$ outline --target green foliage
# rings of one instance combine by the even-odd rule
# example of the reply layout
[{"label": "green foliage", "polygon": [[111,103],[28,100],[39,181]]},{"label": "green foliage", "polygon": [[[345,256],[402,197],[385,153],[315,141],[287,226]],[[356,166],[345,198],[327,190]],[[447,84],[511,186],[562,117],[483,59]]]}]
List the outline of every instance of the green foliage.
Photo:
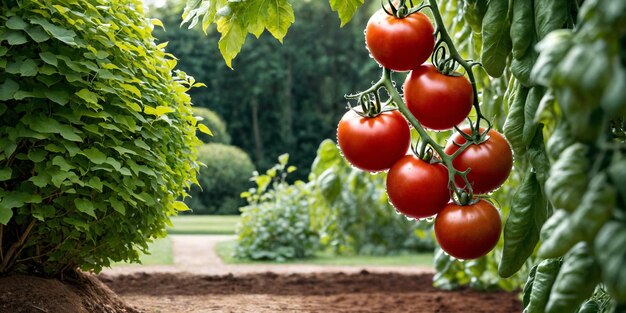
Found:
[{"label": "green foliage", "polygon": [[198,160],[207,166],[201,168],[198,176],[199,186],[193,186],[189,193],[191,197],[184,200],[192,210],[192,214],[238,214],[240,206],[246,204],[239,196],[242,191],[247,190],[250,185],[249,177],[255,168],[248,155],[242,150],[236,147],[217,143],[210,143],[201,146],[198,150]]},{"label": "green foliage", "polygon": [[208,109],[199,107],[194,107],[193,110],[194,116],[202,118],[197,122],[206,126],[211,131],[211,135],[205,134],[199,131],[197,135],[199,139],[206,143],[220,143],[228,145],[231,143],[231,138],[227,130],[226,123],[214,112]]},{"label": "green foliage", "polygon": [[237,228],[238,239],[235,253],[236,257],[257,260],[267,259],[279,261],[284,261],[290,259],[311,257],[318,250],[319,244],[318,234],[311,226],[308,209],[310,202],[310,193],[306,185],[301,180],[290,186],[285,180],[287,174],[296,169],[292,167],[287,167],[288,155],[284,154],[279,157],[279,163],[262,175],[256,174],[251,179],[258,185],[241,195],[248,200],[248,206],[242,208],[241,220]]},{"label": "green foliage", "polygon": [[432,236],[432,223],[410,220],[397,213],[389,202],[384,188],[386,175],[382,174],[372,175],[352,167],[345,161],[335,143],[329,139],[321,143],[311,169],[310,184],[315,198],[311,209],[312,219],[315,229],[319,230],[322,244],[330,247],[337,253],[353,253],[367,255],[380,255],[410,251],[433,251],[434,243]]},{"label": "green foliage", "polygon": [[[385,174],[372,175],[353,168],[344,160],[334,142],[326,139],[320,146],[308,182],[297,181],[293,186],[285,183],[286,173],[296,168],[286,168],[286,157],[282,157],[281,163],[268,170],[266,174],[252,176],[258,187],[241,194],[248,199],[249,205],[242,209],[242,221],[238,231],[238,245],[236,256],[255,259],[285,259],[311,256],[319,249],[330,249],[334,254],[383,255],[433,250],[432,223],[409,220],[397,213],[389,203],[384,190]],[[290,242],[296,235],[305,238]]]},{"label": "green foliage", "polygon": [[196,123],[186,91],[196,83],[183,72],[171,73],[177,61],[153,41],[152,28],[158,21],[144,18],[142,2],[133,0],[45,1],[41,0],[21,1],[7,0],[0,5],[0,153],[0,273],[16,271],[56,275],[67,269],[99,270],[113,261],[139,261],[139,251],[145,252],[152,238],[163,237],[170,216],[188,208],[176,199],[186,196],[185,189],[195,182],[199,166],[196,162],[196,147],[201,142],[195,137]]},{"label": "green foliage", "polygon": [[[281,43],[291,25],[295,20],[295,15],[291,0],[255,0],[241,1],[187,0],[181,25],[187,24],[190,29],[197,25],[201,21],[201,26],[205,33],[213,22],[217,25],[217,30],[221,35],[218,45],[221,53],[227,65],[232,68],[232,61],[240,52],[248,34],[253,34],[258,39],[266,30]],[[341,20],[341,26],[345,25],[352,17],[358,8],[363,4],[364,0],[330,0],[331,8],[338,13]]]},{"label": "green foliage", "polygon": [[169,1],[166,7],[155,10],[152,14],[162,19],[167,31],[155,30],[156,37],[168,43],[166,50],[179,58],[179,67],[207,85],[207,88],[198,88],[191,91],[192,102],[197,106],[207,106],[225,120],[234,145],[246,150],[260,172],[273,166],[275,157],[287,151],[290,155],[290,162],[301,170],[290,175],[289,181],[296,179],[305,180],[319,144],[324,138],[335,138],[337,122],[345,111],[345,93],[362,87],[363,81],[369,82],[379,76],[378,67],[369,57],[364,45],[363,29],[369,17],[367,8],[359,11],[348,25],[341,29],[337,26],[340,21],[323,1],[297,1],[292,4],[298,20],[291,28],[282,45],[268,34],[264,34],[257,40],[248,40],[241,53],[233,63],[236,70],[231,70],[222,61],[218,47],[219,34],[211,26],[204,35],[200,30],[179,29],[181,11],[168,7],[178,1]]}]

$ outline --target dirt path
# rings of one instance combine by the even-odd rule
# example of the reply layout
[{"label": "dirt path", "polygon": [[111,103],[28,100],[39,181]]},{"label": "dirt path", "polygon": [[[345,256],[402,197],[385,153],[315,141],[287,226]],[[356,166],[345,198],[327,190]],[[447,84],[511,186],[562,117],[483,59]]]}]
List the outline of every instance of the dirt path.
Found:
[{"label": "dirt path", "polygon": [[223,241],[234,240],[235,236],[215,235],[172,235],[168,236],[172,240],[174,264],[170,265],[138,266],[139,265],[121,266],[103,270],[103,274],[110,275],[122,275],[142,272],[147,273],[190,273],[202,275],[223,275],[230,274],[237,275],[269,272],[286,274],[297,273],[311,273],[332,272],[357,273],[363,270],[374,273],[394,272],[411,274],[432,273],[433,267],[413,266],[340,266],[297,264],[224,264],[214,250],[216,244]]}]

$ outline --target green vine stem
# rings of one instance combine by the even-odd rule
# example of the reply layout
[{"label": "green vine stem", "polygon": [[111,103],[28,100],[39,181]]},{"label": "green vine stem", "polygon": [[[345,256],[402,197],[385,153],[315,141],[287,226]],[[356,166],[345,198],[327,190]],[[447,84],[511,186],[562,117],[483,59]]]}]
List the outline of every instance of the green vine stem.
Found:
[{"label": "green vine stem", "polygon": [[403,114],[418,133],[422,142],[423,148],[427,145],[431,147],[437,154],[442,162],[448,170],[448,184],[459,200],[463,199],[464,190],[456,186],[455,181],[455,176],[458,175],[465,181],[468,191],[467,193],[468,199],[472,199],[473,195],[472,188],[467,178],[467,174],[469,173],[469,169],[463,172],[459,171],[454,167],[452,162],[454,158],[472,144],[474,143],[468,140],[451,156],[446,154],[443,147],[433,140],[415,117],[409,110],[402,98],[402,97],[395,88],[391,76],[391,71],[387,69],[383,69],[383,75],[379,82],[385,87],[393,101],[397,106],[399,111]]},{"label": "green vine stem", "polygon": [[[474,128],[473,135],[477,135],[480,131],[480,121],[483,119],[488,122],[489,126],[485,132],[488,132],[491,125],[487,119],[485,119],[481,112],[479,104],[477,88],[475,78],[472,67],[479,63],[469,62],[462,57],[456,48],[449,34],[446,29],[437,4],[436,0],[428,0],[429,4],[425,6],[421,6],[420,9],[426,6],[430,8],[433,17],[435,21],[435,36],[439,36],[435,44],[435,51],[433,57],[433,62],[436,63],[440,60],[437,60],[438,51],[442,48],[443,55],[442,57],[446,58],[446,49],[440,44],[445,43],[450,57],[445,59],[443,64],[435,64],[439,70],[446,74],[450,74],[444,68],[450,60],[457,63],[465,69],[473,90],[473,105],[476,111],[477,117]],[[449,70],[454,71],[453,67]]]},{"label": "green vine stem", "polygon": [[[415,117],[409,110],[395,86],[391,76],[391,70],[383,67],[383,74],[379,81],[366,90],[355,94],[347,95],[346,98],[359,100],[373,93],[378,103],[378,94],[381,88],[386,89],[390,97],[389,102],[395,104],[399,110],[418,133],[421,141],[419,156],[425,158],[427,145],[431,147],[448,170],[448,184],[453,194],[461,204],[473,203],[479,199],[473,199],[473,192],[467,176],[470,170],[460,171],[453,166],[453,160],[469,146],[483,141],[492,124],[481,113],[479,104],[477,88],[472,68],[479,63],[469,62],[461,57],[446,29],[440,13],[436,0],[428,0],[429,4],[423,4],[417,8],[411,10],[409,14],[416,12],[424,8],[429,7],[435,20],[435,36],[439,36],[436,42],[433,62],[442,73],[449,75],[456,67],[455,63],[464,68],[472,85],[474,100],[473,105],[477,114],[477,119],[474,126],[470,121],[471,136],[466,134],[455,127],[456,131],[465,138],[466,142],[462,145],[451,155],[446,154],[443,147],[433,140]],[[455,185],[455,178],[458,174],[464,180],[466,187],[461,189]],[[488,129],[480,134],[480,124],[481,118],[488,122]],[[438,62],[443,58],[443,63]],[[438,51],[443,52],[440,56]],[[396,9],[392,7],[395,14]],[[441,45],[445,42],[445,47]]]}]

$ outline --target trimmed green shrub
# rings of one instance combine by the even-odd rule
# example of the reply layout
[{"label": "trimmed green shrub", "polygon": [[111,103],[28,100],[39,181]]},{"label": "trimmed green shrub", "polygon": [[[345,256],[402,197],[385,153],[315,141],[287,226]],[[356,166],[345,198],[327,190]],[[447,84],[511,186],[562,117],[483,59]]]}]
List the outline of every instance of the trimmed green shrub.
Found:
[{"label": "trimmed green shrub", "polygon": [[199,107],[194,107],[193,112],[195,116],[200,117],[199,123],[206,125],[210,130],[212,132],[212,136],[203,133],[199,131],[197,133],[198,138],[206,143],[214,143],[231,144],[231,138],[227,130],[226,124],[221,117],[214,112],[208,109]]},{"label": "trimmed green shrub", "polygon": [[287,173],[294,171],[295,167],[286,167],[289,155],[285,154],[279,157],[279,163],[262,175],[255,174],[252,178],[257,186],[241,194],[248,200],[248,206],[242,208],[242,217],[237,229],[238,241],[234,257],[252,259],[256,260],[267,259],[282,261],[289,259],[312,257],[319,247],[319,239],[316,232],[311,228],[308,209],[311,196],[307,185],[300,181],[292,185],[286,184],[285,179]]},{"label": "trimmed green shrub", "polygon": [[45,0],[4,0],[0,6],[0,145],[0,273],[19,271],[55,275],[74,268],[97,271],[115,261],[138,262],[139,251],[145,252],[152,238],[165,236],[164,226],[170,222],[169,217],[186,208],[178,199],[186,195],[185,189],[195,182],[199,166],[196,162],[196,123],[187,92],[196,82],[181,71],[172,76],[176,60],[153,41],[152,28],[160,22],[145,18],[141,0],[57,0],[52,3]]},{"label": "trimmed green shrub", "polygon": [[246,152],[237,147],[216,143],[211,143],[200,146],[199,151],[198,160],[207,165],[201,168],[198,178],[199,182],[199,186],[193,186],[190,192],[191,198],[187,198],[186,202],[191,209],[193,214],[238,214],[241,206],[245,205],[245,201],[240,196],[241,193],[249,188],[251,184],[249,178],[251,174],[255,169],[253,164]]}]

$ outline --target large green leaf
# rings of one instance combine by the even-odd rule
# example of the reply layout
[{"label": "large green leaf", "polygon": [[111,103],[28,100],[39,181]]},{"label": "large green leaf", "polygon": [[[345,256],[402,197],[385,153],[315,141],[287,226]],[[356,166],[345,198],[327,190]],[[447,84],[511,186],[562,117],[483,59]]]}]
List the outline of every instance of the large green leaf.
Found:
[{"label": "large green leaf", "polygon": [[364,2],[364,0],[330,0],[330,5],[333,11],[336,11],[341,21],[341,26],[343,26],[349,22],[356,11]]},{"label": "large green leaf", "polygon": [[516,273],[526,261],[528,257],[532,254],[539,239],[541,228],[548,216],[547,205],[535,172],[530,172],[526,176],[520,189],[518,190],[513,198],[509,215],[506,221],[504,229],[504,244],[501,261],[498,269],[499,273],[502,277],[509,277]]},{"label": "large green leaf", "polygon": [[500,77],[505,69],[508,55],[510,54],[512,46],[511,39],[509,32],[510,28],[510,21],[508,15],[508,0],[492,0],[488,2],[488,6],[482,22],[482,51],[481,60],[484,68],[491,77]]}]

